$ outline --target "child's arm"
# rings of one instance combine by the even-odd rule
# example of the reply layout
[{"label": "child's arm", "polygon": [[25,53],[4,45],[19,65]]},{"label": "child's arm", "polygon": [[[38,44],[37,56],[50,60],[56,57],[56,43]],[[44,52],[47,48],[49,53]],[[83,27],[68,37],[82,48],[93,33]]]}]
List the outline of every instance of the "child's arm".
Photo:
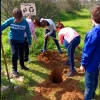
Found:
[{"label": "child's arm", "polygon": [[1,26],[1,30],[3,31],[5,29],[9,26],[11,25],[11,18],[10,18],[4,22]]},{"label": "child's arm", "polygon": [[[97,34],[92,34],[95,32],[90,32],[92,31],[88,32],[86,36],[84,42],[85,40],[84,45],[84,47],[82,52],[81,65],[84,66],[84,69],[85,67],[90,61],[92,53],[96,47],[96,42]],[[88,36],[88,34],[89,34],[89,35]]]},{"label": "child's arm", "polygon": [[45,39],[48,35],[49,37],[53,32],[54,29],[53,26],[49,25],[51,26],[47,26],[47,29],[51,30],[44,36]]},{"label": "child's arm", "polygon": [[31,45],[31,34],[28,23],[26,20],[26,31],[28,42],[29,45]]},{"label": "child's arm", "polygon": [[36,35],[34,30],[32,33],[32,36],[36,42],[37,44],[38,42]]},{"label": "child's arm", "polygon": [[63,37],[62,33],[59,32],[58,35],[59,39],[59,43],[62,44],[63,44],[64,35]]},{"label": "child's arm", "polygon": [[37,44],[38,42],[35,32],[35,27],[32,21],[31,26],[31,30],[30,28],[33,39],[36,41]]}]

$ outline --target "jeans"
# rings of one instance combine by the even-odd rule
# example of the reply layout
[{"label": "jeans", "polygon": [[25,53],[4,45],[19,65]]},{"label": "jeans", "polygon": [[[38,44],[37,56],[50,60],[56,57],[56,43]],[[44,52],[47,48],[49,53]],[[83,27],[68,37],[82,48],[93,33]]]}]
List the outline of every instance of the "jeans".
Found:
[{"label": "jeans", "polygon": [[16,42],[16,40],[12,39],[8,42],[10,42],[10,44],[12,52],[12,69],[15,71],[17,71],[17,61],[19,57],[20,65],[20,66],[24,66],[23,54],[24,52],[23,53],[24,49],[24,42],[22,43]]},{"label": "jeans", "polygon": [[[45,47],[47,47],[48,37],[47,35],[47,37],[44,41],[44,50],[48,49]],[[53,39],[58,49],[60,49],[59,42],[57,40]],[[54,30],[52,34],[50,36],[54,37],[55,39],[56,37],[56,31]],[[46,34],[51,30],[46,29],[46,33],[44,34]]]},{"label": "jeans", "polygon": [[73,71],[74,69],[74,56],[75,48],[79,45],[80,41],[80,36],[77,36],[77,37],[73,39],[69,44],[65,38],[64,40],[64,44],[63,44],[65,48],[68,52],[68,61],[70,64],[70,70]]},{"label": "jeans", "polygon": [[91,100],[93,95],[94,95],[98,84],[98,81],[99,69],[97,71],[89,73],[87,71],[85,74],[85,89],[84,96],[84,100]]},{"label": "jeans", "polygon": [[25,41],[24,54],[24,60],[28,61],[29,49],[28,40],[27,42],[27,37],[25,37]]}]

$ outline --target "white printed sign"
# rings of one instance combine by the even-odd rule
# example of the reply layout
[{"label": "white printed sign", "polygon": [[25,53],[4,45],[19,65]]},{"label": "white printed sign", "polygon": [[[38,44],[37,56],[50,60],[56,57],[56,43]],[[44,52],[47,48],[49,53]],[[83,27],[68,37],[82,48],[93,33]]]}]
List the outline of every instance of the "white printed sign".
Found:
[{"label": "white printed sign", "polygon": [[35,3],[21,3],[20,6],[21,4],[21,8],[23,15],[23,16],[32,15],[36,15],[36,10]]}]

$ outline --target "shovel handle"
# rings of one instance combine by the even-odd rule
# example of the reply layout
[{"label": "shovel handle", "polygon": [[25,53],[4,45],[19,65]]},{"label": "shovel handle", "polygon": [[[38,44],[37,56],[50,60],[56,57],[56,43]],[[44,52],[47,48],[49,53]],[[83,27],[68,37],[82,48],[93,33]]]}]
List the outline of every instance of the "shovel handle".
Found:
[{"label": "shovel handle", "polygon": [[59,40],[51,36],[49,36],[49,37],[58,41],[59,41]]}]

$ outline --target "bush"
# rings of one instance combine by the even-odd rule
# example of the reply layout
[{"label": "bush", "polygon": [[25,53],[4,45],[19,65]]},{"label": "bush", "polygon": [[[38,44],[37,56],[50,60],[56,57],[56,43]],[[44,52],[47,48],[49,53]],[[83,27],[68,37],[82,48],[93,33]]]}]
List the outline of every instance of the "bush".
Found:
[{"label": "bush", "polygon": [[82,7],[80,1],[78,0],[60,0],[56,3],[57,5],[57,6],[61,11],[72,12],[77,11],[75,10],[80,11]]},{"label": "bush", "polygon": [[[24,3],[35,3],[36,7],[36,16],[32,16],[35,17],[39,18],[39,19],[43,17],[44,18],[49,18],[53,20],[57,21],[59,13],[62,11],[71,12],[73,12],[77,10],[78,12],[81,8],[81,5],[79,1],[80,0],[58,0],[57,2],[53,2],[53,0],[28,0],[25,2]],[[20,4],[24,2],[22,1],[24,0],[16,0],[18,1],[14,0],[16,1],[12,0],[9,0],[9,2],[5,0],[2,0],[1,5],[1,12],[2,20],[4,20],[12,16],[12,10],[16,7],[20,7]]]}]

